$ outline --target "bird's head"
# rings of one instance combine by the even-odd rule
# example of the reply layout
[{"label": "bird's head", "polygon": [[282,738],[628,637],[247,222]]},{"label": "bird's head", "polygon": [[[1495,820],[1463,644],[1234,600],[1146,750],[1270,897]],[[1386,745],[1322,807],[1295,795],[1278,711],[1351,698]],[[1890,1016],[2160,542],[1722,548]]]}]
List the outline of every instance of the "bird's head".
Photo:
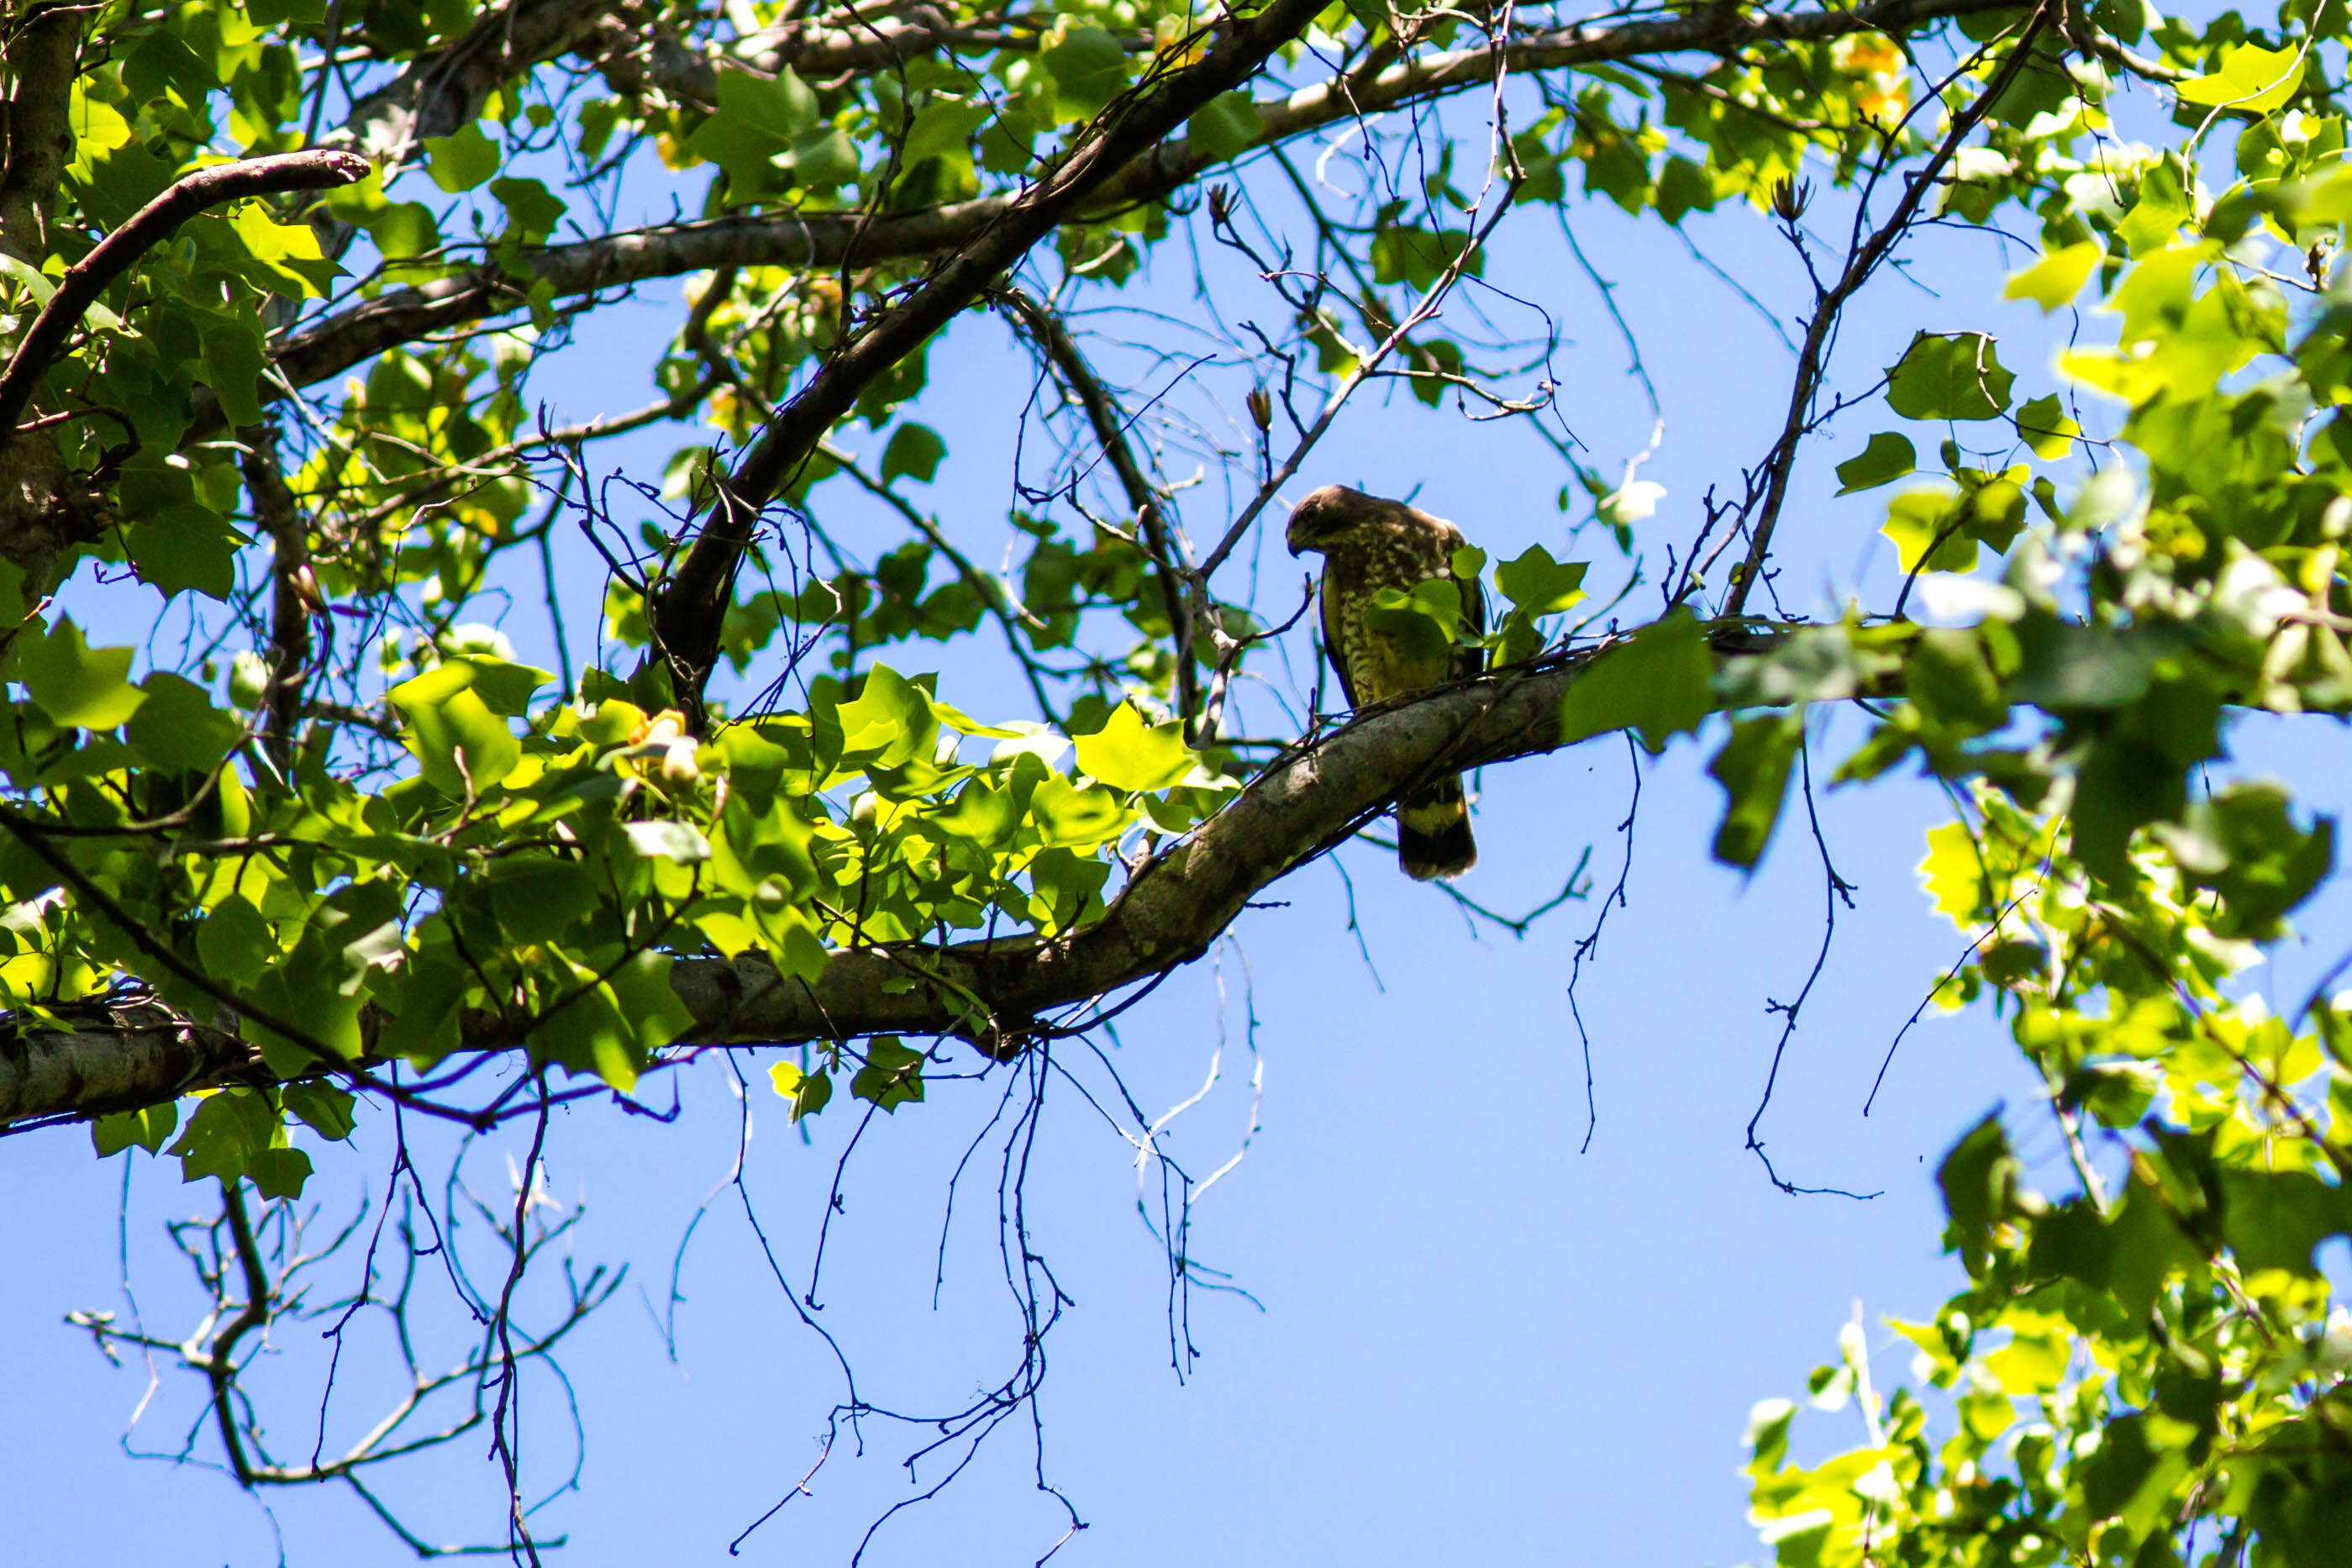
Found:
[{"label": "bird's head", "polygon": [[1287,524],[1286,542],[1289,553],[1295,557],[1309,551],[1321,552],[1332,540],[1360,521],[1368,510],[1379,504],[1374,497],[1341,485],[1327,485],[1311,491],[1294,507]]}]

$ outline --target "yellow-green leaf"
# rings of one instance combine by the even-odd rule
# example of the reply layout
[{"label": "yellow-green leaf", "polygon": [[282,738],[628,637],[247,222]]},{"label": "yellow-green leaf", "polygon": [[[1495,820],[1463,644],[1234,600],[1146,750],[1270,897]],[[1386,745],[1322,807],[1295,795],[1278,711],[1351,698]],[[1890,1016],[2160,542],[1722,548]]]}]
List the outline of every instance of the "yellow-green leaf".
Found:
[{"label": "yellow-green leaf", "polygon": [[2265,115],[2284,106],[2300,87],[2306,62],[2306,51],[2301,48],[2266,49],[2249,43],[2226,49],[2220,71],[2177,83],[2175,92],[2186,102]]},{"label": "yellow-green leaf", "polygon": [[1098,732],[1076,738],[1077,766],[1085,774],[1115,789],[1148,791],[1171,787],[1191,773],[1198,760],[1184,743],[1179,723],[1150,725],[1131,703],[1122,703]]},{"label": "yellow-green leaf", "polygon": [[2047,314],[2072,302],[2105,255],[2097,243],[2087,240],[2070,245],[2045,256],[2042,260],[2012,276],[2004,291],[2004,299],[2032,300]]}]

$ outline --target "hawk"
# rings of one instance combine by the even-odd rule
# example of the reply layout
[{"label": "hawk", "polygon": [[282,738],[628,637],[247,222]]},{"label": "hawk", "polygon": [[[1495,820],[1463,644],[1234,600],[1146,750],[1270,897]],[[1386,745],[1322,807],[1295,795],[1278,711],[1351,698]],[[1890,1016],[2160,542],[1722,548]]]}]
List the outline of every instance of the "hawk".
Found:
[{"label": "hawk", "polygon": [[[1452,643],[1433,654],[1415,654],[1402,638],[1374,628],[1368,616],[1381,589],[1408,592],[1427,579],[1452,579],[1460,593],[1464,625],[1473,632],[1485,631],[1484,596],[1477,582],[1454,576],[1453,554],[1466,542],[1455,525],[1402,503],[1334,484],[1313,490],[1291,512],[1286,540],[1292,556],[1312,551],[1326,558],[1320,591],[1323,645],[1350,706],[1358,710],[1425,688],[1477,676],[1486,666],[1483,649]],[[1414,879],[1452,879],[1470,869],[1476,858],[1462,778],[1457,773],[1418,788],[1396,807],[1401,868]]]}]

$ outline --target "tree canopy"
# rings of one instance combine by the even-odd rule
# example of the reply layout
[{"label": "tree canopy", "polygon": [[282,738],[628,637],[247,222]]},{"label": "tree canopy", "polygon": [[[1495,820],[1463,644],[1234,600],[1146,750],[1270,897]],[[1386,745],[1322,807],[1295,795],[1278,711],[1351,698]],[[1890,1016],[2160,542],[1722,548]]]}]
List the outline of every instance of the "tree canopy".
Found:
[{"label": "tree canopy", "polygon": [[[220,1309],[193,1341],[87,1326],[177,1360],[204,1388],[218,1458],[245,1487],[343,1484],[423,1550],[368,1489],[383,1467],[486,1424],[514,1494],[507,1545],[533,1559],[509,1392],[611,1289],[581,1276],[552,1326],[520,1331],[509,1305],[562,1232],[531,1200],[551,1108],[585,1100],[643,1111],[648,1078],[787,1046],[768,1077],[788,1116],[921,1115],[927,1076],[995,1073],[1021,1104],[1045,1068],[1212,948],[1250,903],[1445,773],[1527,767],[1596,737],[1706,749],[1721,816],[1669,825],[1748,868],[1825,785],[1924,774],[1949,795],[1921,873],[1959,953],[1926,1005],[1991,1013],[2044,1088],[2073,1185],[2034,1192],[2002,1117],[1958,1127],[1939,1178],[1968,1289],[1900,1331],[1919,1351],[1912,1384],[1877,1387],[1857,1329],[1810,1393],[1860,1409],[1864,1442],[1808,1465],[1785,1401],[1757,1407],[1753,1510],[1780,1563],[2341,1563],[2352,1537],[2352,1328],[2315,1258],[2352,1231],[2352,990],[2273,1008],[2243,981],[2335,868],[2334,824],[2232,763],[2240,717],[2351,710],[2352,300],[2341,278],[2351,21],[2338,0],[2177,18],[2128,0],[1913,0],[1633,6],[944,0],[254,0],[246,4],[12,5],[0,208],[0,1124],[87,1124],[100,1158],[163,1156],[221,1195],[198,1267]],[[316,1162],[371,1115],[531,1133],[495,1281],[452,1290],[483,1333],[455,1373],[456,1426],[390,1423],[341,1456],[279,1453],[241,1381],[261,1330],[301,1308],[299,1204]],[[1486,644],[1489,673],[1351,715],[1314,676],[1313,619],[1270,548],[1336,430],[1377,400],[1417,399],[1434,443],[1512,439],[1557,471],[1551,543],[1483,552],[1475,498],[1422,497],[1463,521],[1496,612],[1481,632],[1446,593],[1391,594],[1377,612],[1397,637]],[[1665,231],[1737,223],[1776,236],[1806,281],[1783,361],[1738,375],[1778,436],[1691,503],[1581,437],[1584,388],[1672,426],[1606,280],[1533,300],[1505,279],[1511,256],[1602,205]],[[984,312],[1014,340],[995,417],[1024,444],[1009,496],[933,485],[980,422],[929,388],[947,333]],[[2014,258],[1968,298],[1919,298],[1919,330],[1891,364],[1838,357],[1842,330],[1926,248],[1990,235]],[[1032,1356],[946,1427],[982,1436],[1033,1394],[1056,1293],[1021,1251]],[[1814,605],[1782,568],[1875,527],[1900,563]],[[2050,364],[1990,330],[2001,300],[2037,305],[2064,343]],[[646,357],[612,321],[677,297]],[[585,365],[624,412],[570,416]],[[1829,748],[1818,713],[1861,711],[1860,743]]]}]

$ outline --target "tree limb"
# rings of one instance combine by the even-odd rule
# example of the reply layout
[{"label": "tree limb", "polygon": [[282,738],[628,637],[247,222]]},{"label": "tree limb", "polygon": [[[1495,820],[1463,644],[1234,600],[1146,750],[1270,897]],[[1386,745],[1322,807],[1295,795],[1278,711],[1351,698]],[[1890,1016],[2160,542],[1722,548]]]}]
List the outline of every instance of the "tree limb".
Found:
[{"label": "tree limb", "polygon": [[68,115],[73,85],[77,76],[85,8],[69,5],[55,5],[35,10],[7,38],[4,58],[14,89],[6,106],[5,166],[0,168],[0,252],[37,266],[47,252],[49,208],[75,146]]},{"label": "tree limb", "polygon": [[[514,279],[488,267],[425,284],[390,289],[290,334],[272,357],[296,387],[331,379],[386,349],[523,309],[530,283],[543,280],[559,300],[730,265],[824,270],[919,259],[971,244],[1005,218],[1031,192],[875,215],[775,213],[731,216],[621,232],[525,254],[530,276]],[[1771,16],[1719,7],[1666,21],[1567,28],[1521,37],[1502,46],[1510,72],[1538,71],[1653,55],[1691,52],[1720,54],[1774,40],[1817,41],[1867,31],[1900,32],[1927,23],[2014,6],[2014,0],[1870,0],[1853,7]],[[1255,105],[1262,129],[1255,147],[1284,142],[1329,124],[1455,90],[1492,84],[1495,50],[1480,46],[1399,63],[1366,79],[1319,85]],[[1172,136],[1132,156],[1067,216],[1080,219],[1162,197],[1226,162]]]},{"label": "tree limb", "polygon": [[[682,959],[671,965],[671,984],[696,1021],[675,1046],[728,1046],[849,1038],[880,1033],[967,1037],[996,1055],[1020,1050],[1051,1012],[1161,975],[1199,957],[1265,887],[1335,846],[1421,777],[1547,752],[1591,737],[1563,732],[1561,700],[1582,673],[1619,644],[1611,642],[1394,704],[1281,756],[1218,815],[1142,865],[1098,921],[1061,937],[872,947],[835,952],[814,985],[780,976],[765,958]],[[251,1050],[223,1031],[202,1029],[150,1005],[92,1027],[25,1023],[13,1041],[0,1037],[0,1124],[59,1114],[89,1115],[163,1100],[215,1078],[257,1071]],[[1709,634],[1719,659],[1748,658],[1774,647],[1786,630],[1747,621],[1717,623]],[[462,1025],[460,1049],[499,1052],[523,1047],[529,1026],[478,1013]],[[373,1014],[364,1026],[372,1042],[384,1021]],[[991,1016],[973,1019],[974,996]]]},{"label": "tree limb", "polygon": [[186,219],[211,206],[248,196],[348,184],[370,173],[368,160],[350,152],[315,150],[256,158],[199,170],[175,182],[106,237],[67,273],[0,374],[0,445],[11,437],[47,370],[65,350],[76,323],[113,281]]},{"label": "tree limb", "polygon": [[[730,66],[771,77],[788,68],[803,78],[818,79],[887,69],[934,54],[1036,53],[1045,46],[1052,16],[1011,18],[995,26],[961,26],[937,5],[918,3],[887,16],[872,16],[845,26],[828,16],[784,20],[720,49],[696,50],[667,31],[628,17],[611,17],[597,24],[573,52],[596,68],[616,93],[636,100],[656,95],[668,104],[709,109],[715,106],[719,71]],[[1148,30],[1120,34],[1120,46],[1130,55],[1150,54],[1158,42]]]},{"label": "tree limb", "polygon": [[394,80],[354,103],[342,126],[325,141],[331,146],[357,149],[385,169],[386,176],[416,155],[425,139],[447,136],[475,121],[489,94],[541,62],[566,54],[604,25],[617,0],[510,0],[508,5],[485,11],[462,37],[437,52],[418,58]]},{"label": "tree limb", "polygon": [[260,1069],[259,1051],[233,1032],[189,1021],[156,1001],[145,1000],[126,1004],[84,1004],[51,1008],[47,1021],[16,1020],[0,1032],[0,1124],[60,1114],[96,1116],[152,1104]]},{"label": "tree limb", "polygon": [[291,774],[298,725],[304,703],[307,670],[313,648],[310,618],[324,608],[310,563],[310,531],[299,502],[285,479],[276,447],[277,432],[265,426],[239,433],[244,447],[239,465],[255,518],[271,539],[272,600],[268,679],[263,743],[281,769]]}]

